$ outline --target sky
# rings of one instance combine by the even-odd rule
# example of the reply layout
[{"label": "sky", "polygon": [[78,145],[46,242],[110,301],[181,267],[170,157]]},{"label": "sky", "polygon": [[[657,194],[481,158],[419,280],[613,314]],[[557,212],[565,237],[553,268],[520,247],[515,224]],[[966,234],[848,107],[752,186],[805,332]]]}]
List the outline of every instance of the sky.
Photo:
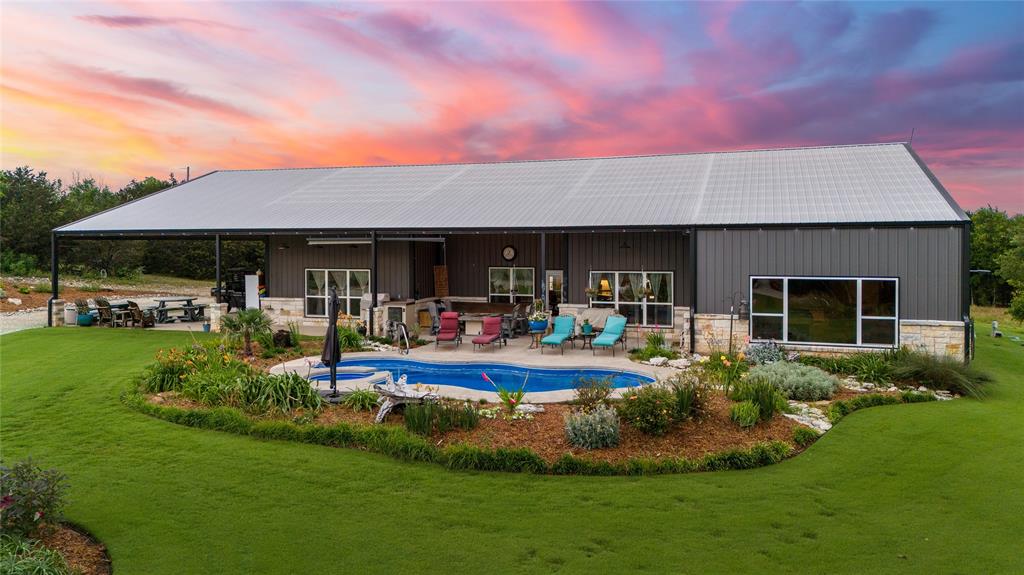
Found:
[{"label": "sky", "polygon": [[913,146],[966,210],[991,204],[1015,213],[1024,211],[1024,2],[917,3],[733,2],[675,3],[415,3],[401,4],[165,2],[4,2],[0,7],[0,150],[4,170],[26,164],[67,180],[91,177],[116,189],[133,178],[197,175],[218,169],[449,162],[644,154],[903,141],[913,138]]}]

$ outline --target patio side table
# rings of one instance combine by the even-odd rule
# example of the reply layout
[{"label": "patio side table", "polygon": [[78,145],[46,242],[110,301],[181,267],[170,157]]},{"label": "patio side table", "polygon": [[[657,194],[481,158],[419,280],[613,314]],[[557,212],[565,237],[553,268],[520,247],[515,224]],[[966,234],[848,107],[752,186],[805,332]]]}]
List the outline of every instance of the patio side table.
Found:
[{"label": "patio side table", "polygon": [[580,333],[578,337],[581,337],[583,342],[581,348],[581,349],[585,349],[589,346],[593,351],[592,340],[596,337],[597,333],[593,331],[589,333]]},{"label": "patio side table", "polygon": [[532,340],[530,345],[528,349],[536,349],[540,347],[541,338],[542,339],[546,333],[546,330],[542,330],[536,331],[532,330],[528,333],[530,333]]}]

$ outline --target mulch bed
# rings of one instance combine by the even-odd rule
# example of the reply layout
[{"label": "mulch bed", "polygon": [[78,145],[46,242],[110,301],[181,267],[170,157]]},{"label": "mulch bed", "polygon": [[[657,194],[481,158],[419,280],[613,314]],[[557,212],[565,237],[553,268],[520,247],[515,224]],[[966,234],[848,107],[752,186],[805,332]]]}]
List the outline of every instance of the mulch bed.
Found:
[{"label": "mulch bed", "polygon": [[110,559],[105,546],[84,531],[72,526],[62,524],[40,540],[46,547],[58,551],[64,558],[74,572],[84,575],[109,575],[112,571]]},{"label": "mulch bed", "polygon": [[[713,395],[705,417],[698,421],[693,420],[674,426],[664,436],[652,436],[645,434],[625,423],[621,424],[620,445],[614,448],[587,450],[572,447],[566,440],[563,417],[573,408],[565,404],[545,404],[545,412],[538,414],[531,420],[481,419],[478,427],[472,430],[456,430],[430,438],[439,447],[461,443],[492,449],[501,447],[516,448],[526,447],[534,451],[548,463],[553,463],[565,453],[611,462],[623,462],[635,458],[649,458],[684,457],[694,459],[704,455],[736,448],[745,449],[761,442],[776,440],[791,443],[793,428],[801,425],[780,415],[744,431],[731,421],[729,413],[732,402],[720,395]],[[313,419],[313,423],[327,426],[343,422],[358,425],[372,425],[376,410],[356,412],[339,405],[328,405]],[[150,402],[187,409],[205,409],[202,405],[182,397],[173,391],[150,396]],[[388,415],[385,424],[403,426],[402,414],[398,410]],[[269,419],[290,419],[291,416],[274,416]]]}]

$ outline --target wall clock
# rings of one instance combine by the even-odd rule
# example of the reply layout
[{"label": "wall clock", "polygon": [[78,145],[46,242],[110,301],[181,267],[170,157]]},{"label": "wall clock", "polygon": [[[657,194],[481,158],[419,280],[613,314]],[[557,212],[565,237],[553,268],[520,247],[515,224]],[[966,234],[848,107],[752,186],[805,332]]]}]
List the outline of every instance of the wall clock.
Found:
[{"label": "wall clock", "polygon": [[514,260],[517,254],[515,247],[511,245],[508,245],[503,248],[502,252],[502,256],[505,260],[510,262]]}]

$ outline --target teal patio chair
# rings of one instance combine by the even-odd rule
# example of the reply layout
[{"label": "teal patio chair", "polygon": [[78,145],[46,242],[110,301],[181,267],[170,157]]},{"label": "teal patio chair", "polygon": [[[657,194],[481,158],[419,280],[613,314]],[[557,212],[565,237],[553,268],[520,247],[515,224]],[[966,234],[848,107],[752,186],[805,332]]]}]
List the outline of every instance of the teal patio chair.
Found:
[{"label": "teal patio chair", "polygon": [[543,355],[543,349],[545,345],[556,346],[560,347],[562,353],[564,356],[564,341],[570,340],[574,348],[574,342],[573,337],[575,329],[575,317],[570,315],[561,315],[554,318],[553,329],[552,333],[541,339],[541,352]]},{"label": "teal patio chair", "polygon": [[607,319],[603,330],[591,343],[593,351],[596,356],[596,347],[610,348],[614,358],[614,345],[621,342],[624,352],[626,344],[625,337],[626,318],[621,315],[612,315]]}]

